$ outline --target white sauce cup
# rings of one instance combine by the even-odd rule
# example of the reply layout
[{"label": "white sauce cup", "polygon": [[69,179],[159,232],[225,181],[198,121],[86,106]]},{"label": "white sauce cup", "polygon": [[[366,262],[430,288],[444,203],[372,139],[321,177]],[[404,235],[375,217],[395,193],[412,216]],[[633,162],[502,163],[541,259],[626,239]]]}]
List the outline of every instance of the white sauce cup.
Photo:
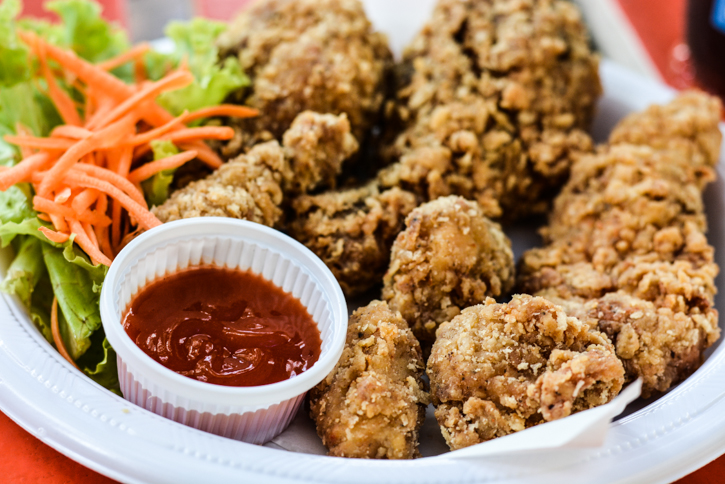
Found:
[{"label": "white sauce cup", "polygon": [[[343,351],[347,327],[347,306],[339,284],[324,263],[303,245],[278,231],[252,222],[224,218],[204,217],[171,222],[146,232],[127,245],[116,257],[105,279],[100,298],[100,311],[106,336],[116,352],[121,391],[126,399],[139,406],[180,423],[229,438],[259,444],[272,439],[287,427],[295,415],[307,391],[320,382],[334,367]],[[136,295],[148,284],[164,276],[195,266],[213,266],[251,271],[260,275],[301,301],[317,324],[322,341],[320,357],[307,371],[282,382],[252,387],[235,387],[210,384],[183,376],[163,366],[144,353],[128,335],[122,325],[122,317]]]}]

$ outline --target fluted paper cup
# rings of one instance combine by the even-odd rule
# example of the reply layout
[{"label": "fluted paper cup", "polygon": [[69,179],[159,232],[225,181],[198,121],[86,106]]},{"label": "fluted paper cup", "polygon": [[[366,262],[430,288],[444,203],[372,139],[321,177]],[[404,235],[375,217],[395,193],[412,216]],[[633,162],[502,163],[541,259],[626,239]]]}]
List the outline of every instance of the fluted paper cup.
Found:
[{"label": "fluted paper cup", "polygon": [[[118,254],[105,279],[100,300],[101,315],[106,336],[116,352],[121,390],[126,399],[141,407],[186,425],[226,437],[258,444],[270,440],[288,426],[303,400],[306,392],[317,384],[333,369],[343,350],[347,327],[347,307],[339,284],[321,260],[301,244],[280,232],[255,223],[231,219],[207,217],[170,222],[147,232],[135,239]],[[287,380],[271,384],[251,387],[235,387],[210,384],[183,376],[163,366],[144,353],[127,334],[122,326],[122,317],[136,295],[148,284],[164,276],[195,266],[214,266],[233,269],[249,270],[263,277],[300,300],[317,324],[322,341],[320,357],[309,370]]]}]

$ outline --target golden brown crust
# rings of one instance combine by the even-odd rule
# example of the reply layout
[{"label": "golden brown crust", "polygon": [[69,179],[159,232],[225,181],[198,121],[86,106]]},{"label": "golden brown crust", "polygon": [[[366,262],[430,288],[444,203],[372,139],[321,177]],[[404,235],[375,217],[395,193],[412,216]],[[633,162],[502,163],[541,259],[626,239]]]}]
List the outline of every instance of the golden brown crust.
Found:
[{"label": "golden brown crust", "polygon": [[275,140],[257,146],[246,155],[241,155],[225,164],[206,178],[192,182],[183,188],[174,192],[166,202],[151,210],[163,223],[180,219],[207,216],[217,216],[243,219],[270,226],[274,225],[282,215],[280,205],[283,199],[282,185],[285,173],[289,168],[283,154],[283,150]]},{"label": "golden brown crust", "polygon": [[361,141],[378,117],[383,98],[383,80],[392,63],[392,57],[384,35],[374,32],[359,0],[262,0],[255,3],[237,17],[217,41],[223,56],[236,56],[246,74],[251,78],[252,86],[241,95],[240,102],[259,109],[261,114],[259,118],[234,123],[238,128],[237,137],[226,149],[227,156],[232,156],[262,140],[279,139],[297,115],[304,110],[336,114],[346,113],[352,126],[352,134]]},{"label": "golden brown crust", "polygon": [[293,218],[287,229],[290,235],[304,244],[323,260],[333,273],[347,296],[353,296],[365,292],[380,282],[389,262],[390,248],[396,235],[402,230],[404,218],[418,204],[414,194],[395,188],[381,191],[376,183],[371,183],[363,187],[327,192],[319,195],[298,197],[292,201]]},{"label": "golden brown crust", "polygon": [[502,231],[500,226],[486,218],[478,204],[456,196],[440,198],[422,205],[411,212],[406,219],[406,229],[397,236],[392,248],[389,267],[384,277],[383,297],[394,311],[400,311],[421,343],[429,345],[435,340],[436,329],[443,321],[449,321],[465,308],[480,303],[488,296],[501,296],[510,290],[514,282],[514,264],[510,241]]},{"label": "golden brown crust", "polygon": [[598,59],[590,51],[585,27],[576,8],[568,2],[555,0],[505,2],[492,0],[439,0],[431,19],[405,52],[403,64],[397,68],[397,104],[393,113],[405,129],[387,151],[387,156],[397,162],[380,175],[383,184],[401,186],[429,199],[454,194],[477,200],[488,216],[513,218],[520,215],[543,212],[548,206],[548,199],[566,178],[572,160],[578,153],[591,151],[592,143],[585,131],[592,117],[595,103],[601,91],[598,75]]},{"label": "golden brown crust", "polygon": [[283,147],[276,140],[255,145],[247,154],[243,154],[225,164],[207,177],[193,182],[174,192],[166,202],[152,210],[162,222],[204,216],[217,216],[244,219],[270,226],[279,224],[282,214],[281,206],[290,195],[334,184],[335,176],[340,172],[343,161],[358,149],[357,142],[350,133],[350,126],[345,115],[321,114],[307,111],[298,115],[283,137]]},{"label": "golden brown crust", "polygon": [[714,248],[707,243],[702,188],[715,177],[713,166],[717,161],[721,136],[718,127],[720,104],[716,99],[700,93],[689,92],[664,106],[655,106],[626,118],[612,133],[609,145],[601,148],[597,154],[582,157],[573,167],[571,178],[555,202],[549,225],[541,232],[548,245],[526,252],[520,266],[519,291],[556,298],[589,301],[589,317],[601,318],[600,327],[612,337],[620,357],[624,359],[628,379],[644,376],[643,395],[665,390],[686,377],[700,364],[702,351],[719,337],[714,299],[716,291],[714,279],[719,270],[714,261]]},{"label": "golden brown crust", "polygon": [[448,445],[453,450],[505,435],[547,421],[559,419],[576,412],[607,403],[619,393],[624,381],[624,370],[607,336],[578,319],[567,315],[562,308],[541,297],[516,295],[509,304],[497,304],[490,297],[484,304],[468,308],[452,320],[441,325],[426,369],[431,383],[431,396],[436,408],[435,414]]},{"label": "golden brown crust", "polygon": [[392,312],[384,302],[373,301],[368,306],[358,309],[350,318],[345,349],[335,369],[310,392],[311,415],[317,426],[317,431],[330,455],[344,457],[402,459],[418,457],[418,434],[429,398],[421,378],[424,368],[419,344],[400,315]]}]

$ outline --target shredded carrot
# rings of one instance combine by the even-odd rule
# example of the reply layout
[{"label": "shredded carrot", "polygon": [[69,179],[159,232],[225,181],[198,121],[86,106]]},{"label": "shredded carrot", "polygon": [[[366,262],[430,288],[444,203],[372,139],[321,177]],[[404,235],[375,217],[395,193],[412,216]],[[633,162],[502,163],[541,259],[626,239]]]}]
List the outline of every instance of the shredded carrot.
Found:
[{"label": "shredded carrot", "polygon": [[61,244],[66,242],[69,238],[69,234],[66,234],[59,232],[54,231],[44,226],[40,226],[38,230],[44,234],[50,241]]},{"label": "shredded carrot", "polygon": [[29,181],[32,174],[43,168],[51,160],[51,156],[47,153],[40,152],[25,158],[25,159],[16,165],[4,171],[0,172],[0,191],[5,191],[13,185],[17,183]]},{"label": "shredded carrot", "polygon": [[146,208],[133,200],[125,193],[108,182],[83,174],[74,173],[71,177],[65,179],[65,182],[74,185],[90,188],[95,188],[115,199],[128,211],[130,216],[133,216],[144,229],[148,230],[162,224],[157,217]]},{"label": "shredded carrot", "polygon": [[61,356],[77,369],[79,369],[75,362],[71,358],[64,344],[60,333],[58,313],[58,305],[57,298],[54,296],[51,308],[51,332],[57,349]]},{"label": "shredded carrot", "polygon": [[79,140],[91,136],[93,132],[84,128],[79,126],[65,125],[60,125],[53,129],[51,133],[51,137],[70,138],[68,139]]},{"label": "shredded carrot", "polygon": [[[93,263],[110,265],[115,254],[140,231],[151,229],[162,224],[148,208],[140,183],[162,171],[176,168],[196,158],[214,168],[221,166],[224,161],[204,142],[211,139],[226,140],[234,136],[233,128],[214,126],[188,127],[189,122],[212,117],[233,117],[244,118],[258,115],[257,111],[246,106],[223,105],[207,107],[175,117],[156,102],[160,93],[188,86],[194,79],[184,59],[178,68],[157,81],[148,81],[143,63],[143,56],[149,49],[148,44],[141,44],[109,60],[96,65],[78,57],[74,52],[54,46],[34,33],[22,30],[17,33],[37,58],[31,65],[39,67],[40,77],[46,81],[39,87],[49,98],[65,123],[54,128],[48,137],[40,137],[19,125],[15,135],[6,136],[5,140],[19,147],[23,158],[15,167],[0,167],[0,190],[6,190],[16,183],[31,182],[34,189],[33,205],[40,219],[51,222],[52,228],[43,226],[39,230],[52,242],[63,243],[72,239],[88,256]],[[160,160],[147,161],[152,142],[161,139],[172,141],[182,152]],[[137,82],[128,85],[107,71],[133,62]],[[71,85],[81,96],[80,101],[63,89]],[[58,336],[53,336],[60,350],[62,343]]]},{"label": "shredded carrot", "polygon": [[234,117],[241,118],[254,117],[259,115],[259,112],[255,109],[244,106],[224,104],[220,105],[203,108],[182,116],[184,122],[188,122],[200,119],[212,117]]},{"label": "shredded carrot", "polygon": [[95,129],[106,126],[111,122],[125,115],[135,107],[142,104],[146,101],[154,98],[164,91],[176,89],[184,87],[193,82],[194,78],[192,74],[186,71],[181,71],[172,73],[158,81],[149,85],[133,95],[117,106],[103,117],[95,119],[95,123],[87,123],[86,129]]},{"label": "shredded carrot", "polygon": [[98,63],[96,66],[104,70],[109,71],[121,66],[129,62],[137,60],[142,58],[144,54],[150,50],[150,45],[144,42],[136,45],[127,51],[111,59]]},{"label": "shredded carrot", "polygon": [[102,253],[98,247],[88,236],[81,222],[73,220],[70,224],[71,230],[76,236],[74,240],[91,259],[94,264],[95,265],[99,263],[110,266],[111,260]]},{"label": "shredded carrot", "polygon": [[60,216],[66,219],[75,219],[87,223],[91,223],[103,227],[109,226],[112,220],[104,213],[99,213],[95,211],[85,210],[80,213],[73,208],[45,199],[41,197],[35,196],[33,202],[34,209],[48,214]]},{"label": "shredded carrot", "polygon": [[59,87],[48,66],[46,58],[45,50],[42,46],[39,50],[39,58],[42,70],[48,86],[48,93],[55,105],[59,113],[67,125],[80,126],[82,123],[74,102],[66,92]]},{"label": "shredded carrot", "polygon": [[63,151],[68,149],[76,143],[71,140],[48,138],[40,138],[32,136],[21,136],[5,135],[4,138],[6,142],[22,147],[26,147],[35,149],[56,150]]},{"label": "shredded carrot", "polygon": [[191,150],[180,153],[148,163],[133,171],[128,176],[128,180],[134,183],[138,183],[151,177],[157,173],[162,171],[179,167],[196,157],[198,152]]}]

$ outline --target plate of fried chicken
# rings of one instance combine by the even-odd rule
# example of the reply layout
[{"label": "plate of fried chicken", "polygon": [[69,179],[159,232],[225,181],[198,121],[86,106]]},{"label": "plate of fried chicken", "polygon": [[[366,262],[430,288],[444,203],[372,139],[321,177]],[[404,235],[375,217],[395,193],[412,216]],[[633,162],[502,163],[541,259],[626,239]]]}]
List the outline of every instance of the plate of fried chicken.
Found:
[{"label": "plate of fried chicken", "polygon": [[[143,410],[87,380],[50,349],[19,306],[11,299],[0,300],[2,409],[46,443],[94,469],[125,482],[383,482],[448,483],[481,482],[668,482],[719,456],[725,428],[725,352],[721,347],[716,294],[725,227],[719,217],[725,204],[719,100],[698,91],[678,93],[600,59],[591,48],[585,24],[573,3],[562,0],[439,0],[435,1],[259,0],[239,15],[217,41],[224,57],[235,56],[252,82],[231,100],[259,109],[260,117],[229,121],[237,135],[215,147],[228,161],[212,174],[200,168],[179,174],[171,198],[152,210],[162,222],[205,215],[240,218],[277,228],[303,243],[326,263],[340,283],[351,309],[346,346],[337,367],[314,389],[291,428],[266,446],[253,446],[186,427]],[[603,445],[558,452],[455,458],[455,452],[603,405],[639,379],[642,395],[609,429]]]}]

